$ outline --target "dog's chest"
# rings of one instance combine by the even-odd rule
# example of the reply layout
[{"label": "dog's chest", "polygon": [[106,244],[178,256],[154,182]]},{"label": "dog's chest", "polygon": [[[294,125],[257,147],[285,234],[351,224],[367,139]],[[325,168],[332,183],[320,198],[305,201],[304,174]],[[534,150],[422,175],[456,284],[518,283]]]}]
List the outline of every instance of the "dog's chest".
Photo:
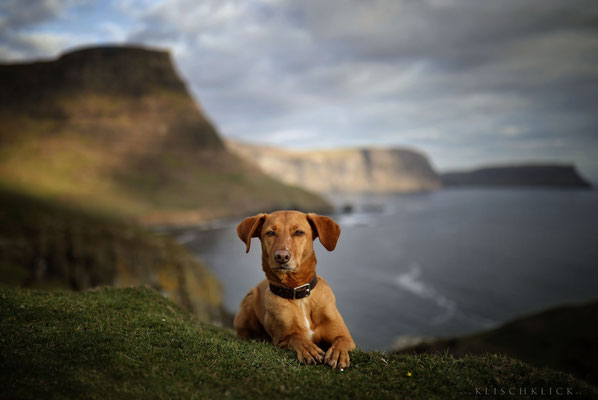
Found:
[{"label": "dog's chest", "polygon": [[311,340],[313,336],[314,332],[312,329],[311,324],[310,313],[306,303],[306,299],[299,299],[299,309],[300,311],[298,316],[300,321],[297,321],[301,324],[304,325],[307,332],[308,338]]}]

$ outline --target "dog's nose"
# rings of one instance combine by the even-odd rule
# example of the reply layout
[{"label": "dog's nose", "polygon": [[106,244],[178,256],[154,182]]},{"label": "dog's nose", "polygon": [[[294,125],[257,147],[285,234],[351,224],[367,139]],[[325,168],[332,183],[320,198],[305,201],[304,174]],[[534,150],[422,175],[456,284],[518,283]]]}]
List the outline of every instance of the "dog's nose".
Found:
[{"label": "dog's nose", "polygon": [[290,252],[286,250],[280,250],[275,252],[274,257],[275,261],[280,264],[284,264],[288,262],[290,260],[291,256]]}]

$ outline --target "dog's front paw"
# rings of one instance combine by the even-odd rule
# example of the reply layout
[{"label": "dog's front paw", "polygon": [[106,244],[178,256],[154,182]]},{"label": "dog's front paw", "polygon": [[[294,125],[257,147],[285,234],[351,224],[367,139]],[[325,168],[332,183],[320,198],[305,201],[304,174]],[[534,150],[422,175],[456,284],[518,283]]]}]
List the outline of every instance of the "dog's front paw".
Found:
[{"label": "dog's front paw", "polygon": [[312,342],[307,340],[305,340],[294,343],[292,347],[296,351],[299,362],[303,364],[317,364],[322,362],[324,358],[324,353],[317,345]]},{"label": "dog's front paw", "polygon": [[329,365],[332,369],[337,368],[341,370],[350,366],[350,360],[349,351],[353,349],[354,346],[352,344],[349,340],[343,337],[337,337],[331,346],[325,354],[324,363]]}]

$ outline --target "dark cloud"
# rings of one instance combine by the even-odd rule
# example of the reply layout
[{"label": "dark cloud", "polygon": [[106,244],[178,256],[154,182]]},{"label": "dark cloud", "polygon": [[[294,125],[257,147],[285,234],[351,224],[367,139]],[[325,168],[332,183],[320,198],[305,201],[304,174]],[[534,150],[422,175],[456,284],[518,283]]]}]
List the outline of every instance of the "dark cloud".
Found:
[{"label": "dark cloud", "polygon": [[74,3],[67,1],[45,0],[37,0],[29,1],[25,4],[19,0],[8,0],[0,3],[0,16],[2,19],[2,28],[8,30],[19,30],[33,26],[52,19],[61,14],[63,10]]}]

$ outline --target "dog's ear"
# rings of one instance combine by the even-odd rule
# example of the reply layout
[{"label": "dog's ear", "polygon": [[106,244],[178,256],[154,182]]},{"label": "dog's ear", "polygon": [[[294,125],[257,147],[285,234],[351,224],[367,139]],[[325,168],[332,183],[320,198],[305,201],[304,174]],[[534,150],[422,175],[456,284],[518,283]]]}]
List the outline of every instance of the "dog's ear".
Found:
[{"label": "dog's ear", "polygon": [[262,225],[264,221],[267,214],[261,213],[255,216],[246,218],[239,224],[237,228],[237,232],[239,237],[246,245],[246,253],[248,253],[250,249],[251,241],[252,237],[259,237]]},{"label": "dog's ear", "polygon": [[341,230],[338,224],[328,217],[319,215],[314,213],[307,213],[307,219],[311,226],[313,231],[313,239],[319,237],[322,244],[328,251],[332,251],[335,249]]}]

